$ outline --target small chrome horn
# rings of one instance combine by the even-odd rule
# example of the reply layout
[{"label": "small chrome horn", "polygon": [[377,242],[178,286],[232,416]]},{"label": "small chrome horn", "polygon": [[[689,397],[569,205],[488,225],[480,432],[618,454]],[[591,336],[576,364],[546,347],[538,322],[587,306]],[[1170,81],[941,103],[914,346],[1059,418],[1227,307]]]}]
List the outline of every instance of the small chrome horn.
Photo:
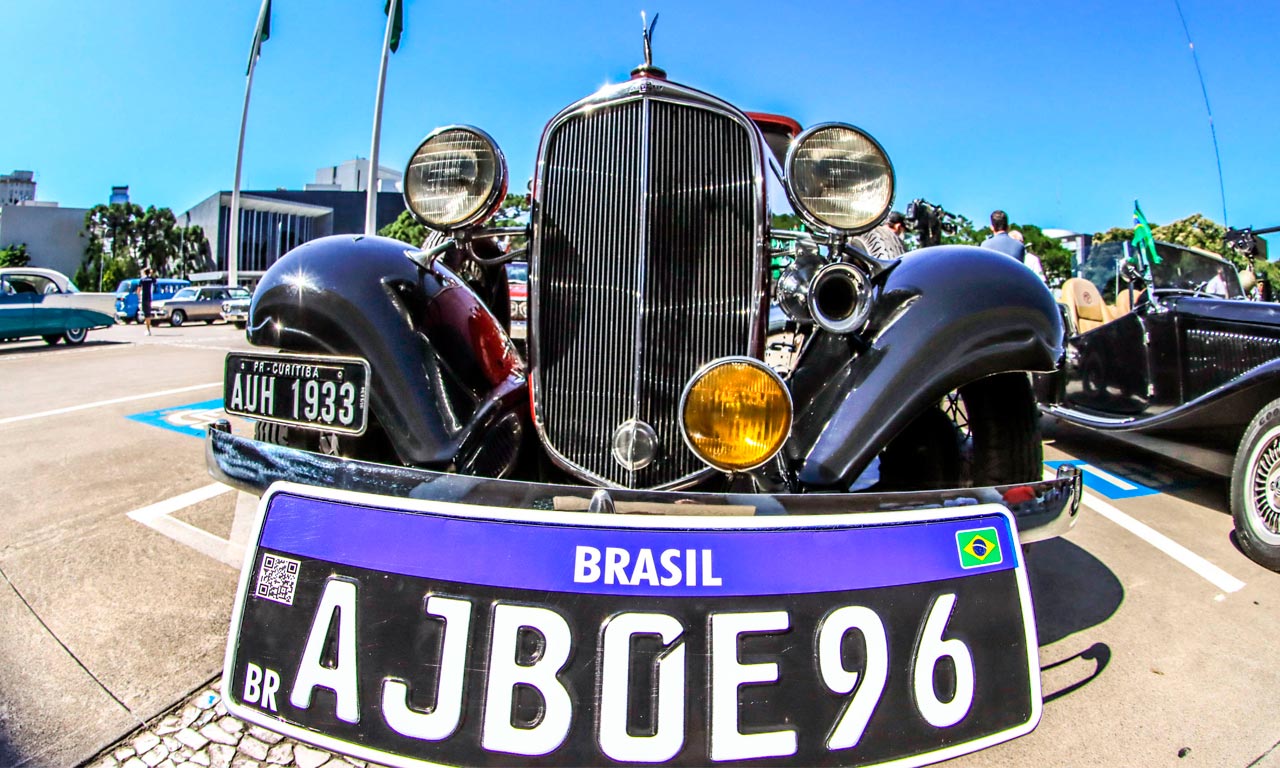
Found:
[{"label": "small chrome horn", "polygon": [[830,333],[845,334],[856,331],[865,323],[871,307],[870,296],[870,283],[866,275],[854,265],[842,261],[826,265],[818,270],[810,283],[807,295],[810,310],[814,323]]}]

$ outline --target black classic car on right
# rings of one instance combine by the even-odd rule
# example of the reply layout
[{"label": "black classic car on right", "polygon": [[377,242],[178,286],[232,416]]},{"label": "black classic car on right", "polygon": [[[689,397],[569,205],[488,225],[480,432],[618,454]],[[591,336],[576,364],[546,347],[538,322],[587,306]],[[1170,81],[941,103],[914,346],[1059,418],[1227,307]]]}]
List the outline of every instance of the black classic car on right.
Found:
[{"label": "black classic car on right", "polygon": [[1280,571],[1280,303],[1248,301],[1236,268],[1220,255],[1159,241],[1153,258],[1126,241],[1096,244],[1073,277],[1063,283],[1060,300],[1067,326],[1064,362],[1057,373],[1037,378],[1037,394],[1045,412],[1072,424],[1121,437],[1128,442],[1231,476],[1230,502],[1240,548],[1255,562]]}]

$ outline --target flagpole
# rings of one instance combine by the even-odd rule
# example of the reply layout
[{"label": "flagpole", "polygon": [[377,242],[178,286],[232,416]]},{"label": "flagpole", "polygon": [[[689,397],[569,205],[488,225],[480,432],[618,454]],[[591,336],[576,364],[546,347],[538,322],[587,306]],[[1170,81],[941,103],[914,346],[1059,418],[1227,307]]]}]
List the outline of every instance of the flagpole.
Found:
[{"label": "flagpole", "polygon": [[227,257],[228,265],[228,285],[238,285],[239,247],[239,203],[244,143],[253,77],[262,43],[269,38],[271,0],[263,0],[255,27],[248,64],[245,94],[238,143],[237,155],[230,208]]},{"label": "flagpole", "polygon": [[238,285],[239,237],[239,203],[244,142],[253,76],[256,65],[256,56],[250,64],[247,80],[239,137],[234,179],[230,208],[228,255],[228,285]]},{"label": "flagpole", "polygon": [[390,0],[387,16],[387,23],[383,46],[377,87],[369,165],[365,226],[365,236],[376,235],[377,196],[378,184],[378,158],[383,99],[386,73],[394,24],[400,0]]}]

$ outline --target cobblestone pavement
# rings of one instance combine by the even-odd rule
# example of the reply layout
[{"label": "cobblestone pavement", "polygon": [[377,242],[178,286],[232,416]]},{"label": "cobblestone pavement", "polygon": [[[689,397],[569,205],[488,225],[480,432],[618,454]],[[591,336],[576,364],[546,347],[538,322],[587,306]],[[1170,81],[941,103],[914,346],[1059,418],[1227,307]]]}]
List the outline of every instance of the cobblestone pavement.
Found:
[{"label": "cobblestone pavement", "polygon": [[216,679],[194,696],[84,764],[88,768],[263,768],[279,766],[303,768],[377,768],[374,764],[347,757],[340,757],[318,748],[307,746],[268,730],[248,724],[228,714],[219,694],[220,679]]}]

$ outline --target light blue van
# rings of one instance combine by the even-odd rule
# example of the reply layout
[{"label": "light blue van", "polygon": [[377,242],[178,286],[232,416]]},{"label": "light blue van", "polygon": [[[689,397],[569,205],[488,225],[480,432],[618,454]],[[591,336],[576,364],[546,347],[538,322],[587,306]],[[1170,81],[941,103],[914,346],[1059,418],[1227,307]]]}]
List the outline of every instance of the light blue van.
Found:
[{"label": "light blue van", "polygon": [[[139,298],[136,292],[138,287],[139,278],[121,280],[115,294],[115,315],[121,322],[130,323],[138,320],[139,304]],[[189,280],[180,279],[159,278],[153,288],[152,303],[170,298],[180,289],[191,284]]]}]

